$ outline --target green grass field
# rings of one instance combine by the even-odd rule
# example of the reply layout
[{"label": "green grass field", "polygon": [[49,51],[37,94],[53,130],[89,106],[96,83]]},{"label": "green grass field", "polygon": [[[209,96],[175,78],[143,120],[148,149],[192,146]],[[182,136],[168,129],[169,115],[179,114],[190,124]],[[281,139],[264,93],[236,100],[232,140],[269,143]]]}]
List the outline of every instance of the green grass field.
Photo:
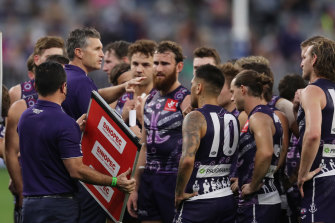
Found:
[{"label": "green grass field", "polygon": [[0,222],[3,223],[12,223],[13,221],[13,207],[14,209],[13,201],[13,197],[8,189],[9,176],[7,170],[3,168],[0,168]]}]

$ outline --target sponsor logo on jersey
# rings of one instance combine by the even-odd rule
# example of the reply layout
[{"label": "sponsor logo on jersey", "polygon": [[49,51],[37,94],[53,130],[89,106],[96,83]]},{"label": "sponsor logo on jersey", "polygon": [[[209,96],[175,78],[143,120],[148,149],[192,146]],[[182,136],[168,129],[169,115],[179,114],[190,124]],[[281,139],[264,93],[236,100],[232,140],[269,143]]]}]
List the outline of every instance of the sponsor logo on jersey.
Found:
[{"label": "sponsor logo on jersey", "polygon": [[196,178],[200,178],[215,177],[227,176],[230,172],[230,168],[231,164],[222,164],[218,165],[200,165],[197,173]]},{"label": "sponsor logo on jersey", "polygon": [[177,111],[177,109],[178,101],[176,100],[171,99],[167,99],[166,103],[165,104],[164,110],[169,111],[173,111],[173,112]]},{"label": "sponsor logo on jersey", "polygon": [[241,131],[241,132],[246,133],[248,130],[249,120],[247,120],[247,121]]},{"label": "sponsor logo on jersey", "polygon": [[98,125],[98,128],[101,132],[110,142],[120,153],[121,155],[127,143],[122,137],[107,120],[103,117],[102,117]]},{"label": "sponsor logo on jersey", "polygon": [[119,171],[120,167],[120,166],[112,157],[102,146],[98,141],[96,141],[92,149],[92,153],[100,162],[112,176],[116,177]]},{"label": "sponsor logo on jersey", "polygon": [[328,157],[332,158],[335,157],[335,145],[333,144],[324,144],[323,147],[323,152],[322,156],[324,157]]}]

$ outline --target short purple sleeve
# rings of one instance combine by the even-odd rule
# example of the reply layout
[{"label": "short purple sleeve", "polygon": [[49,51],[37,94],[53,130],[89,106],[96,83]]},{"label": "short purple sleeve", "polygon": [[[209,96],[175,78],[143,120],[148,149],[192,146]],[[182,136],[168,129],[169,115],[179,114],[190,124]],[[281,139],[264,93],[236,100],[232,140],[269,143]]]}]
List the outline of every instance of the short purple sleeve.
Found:
[{"label": "short purple sleeve", "polygon": [[74,122],[68,123],[64,126],[63,130],[60,134],[58,142],[58,145],[60,156],[63,159],[71,158],[76,157],[80,157],[82,156],[80,140],[80,130],[78,125],[73,119],[72,121]]}]

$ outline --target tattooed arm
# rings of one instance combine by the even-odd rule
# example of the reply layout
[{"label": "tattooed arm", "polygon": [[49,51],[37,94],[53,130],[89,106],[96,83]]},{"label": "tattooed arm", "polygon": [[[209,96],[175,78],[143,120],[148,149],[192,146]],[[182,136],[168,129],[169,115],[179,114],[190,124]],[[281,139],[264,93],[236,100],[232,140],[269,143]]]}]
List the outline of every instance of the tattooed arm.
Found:
[{"label": "tattooed arm", "polygon": [[175,207],[178,208],[182,201],[197,194],[189,194],[185,193],[185,189],[193,170],[195,157],[197,151],[199,147],[201,138],[204,136],[207,129],[206,121],[204,117],[201,113],[197,111],[193,111],[186,116],[184,120],[182,130],[183,138],[182,155],[179,164],[178,172],[177,181],[175,192]]}]

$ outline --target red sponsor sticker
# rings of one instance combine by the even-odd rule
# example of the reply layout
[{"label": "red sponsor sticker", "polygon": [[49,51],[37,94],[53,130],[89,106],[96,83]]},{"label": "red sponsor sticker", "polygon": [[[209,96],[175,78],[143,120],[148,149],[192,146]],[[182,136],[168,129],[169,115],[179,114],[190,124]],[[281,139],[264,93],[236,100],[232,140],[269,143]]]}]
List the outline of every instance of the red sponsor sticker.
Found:
[{"label": "red sponsor sticker", "polygon": [[241,131],[241,132],[246,133],[248,130],[249,121],[248,119],[244,126],[242,130]]},{"label": "red sponsor sticker", "polygon": [[176,100],[171,99],[167,99],[164,109],[164,110],[169,111],[173,111],[173,112],[177,111],[177,107],[178,101]]}]

